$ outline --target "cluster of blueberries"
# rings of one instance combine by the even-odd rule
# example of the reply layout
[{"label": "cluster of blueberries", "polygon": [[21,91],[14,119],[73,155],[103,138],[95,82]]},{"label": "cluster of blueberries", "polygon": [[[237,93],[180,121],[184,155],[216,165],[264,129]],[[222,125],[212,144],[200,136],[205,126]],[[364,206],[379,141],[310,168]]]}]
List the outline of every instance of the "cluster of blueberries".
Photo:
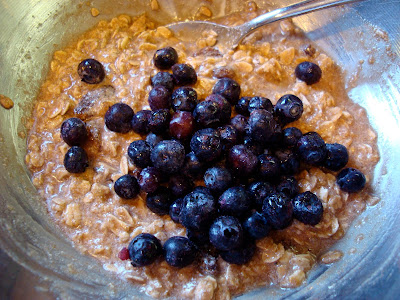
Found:
[{"label": "cluster of blueberries", "polygon": [[[163,246],[154,235],[143,233],[135,237],[120,258],[131,259],[132,265],[137,267],[149,265],[162,255],[171,266],[184,267],[196,260],[198,250],[213,247],[226,262],[242,265],[251,259],[255,251],[255,241],[268,235],[271,230],[280,230],[289,226],[294,218],[306,224],[314,226],[322,220],[323,206],[318,196],[308,191],[301,194],[295,176],[306,165],[318,166],[334,171],[338,171],[337,182],[341,189],[348,192],[357,192],[365,186],[365,176],[357,169],[345,167],[348,161],[347,148],[340,144],[327,144],[316,131],[303,134],[298,128],[285,126],[300,118],[303,112],[303,102],[293,94],[283,95],[274,106],[269,99],[262,97],[240,97],[240,85],[230,78],[219,78],[211,93],[204,101],[198,101],[196,91],[186,85],[192,85],[198,80],[194,68],[187,64],[177,64],[178,56],[174,48],[168,47],[156,51],[153,60],[156,67],[162,70],[151,78],[152,89],[148,99],[151,110],[143,110],[136,113],[126,104],[118,103],[110,107],[105,116],[105,124],[109,130],[122,133],[133,131],[147,137],[143,140],[133,141],[128,148],[128,156],[141,171],[137,177],[130,174],[122,175],[114,184],[114,190],[123,199],[134,199],[141,190],[147,193],[146,206],[157,215],[169,215],[173,221],[182,224],[187,230],[187,237],[170,237]],[[75,117],[62,123],[61,136],[72,147],[65,156],[64,165],[69,172],[83,172],[87,166],[87,156],[80,145],[87,135],[84,123]],[[311,62],[303,62],[296,67],[295,76],[309,84],[314,84],[321,79],[321,69]],[[85,68],[79,67],[82,80],[88,83],[96,83],[105,75],[98,74],[99,62],[92,60]],[[205,186],[195,186],[202,178]],[[233,105],[237,114],[231,119]],[[172,74],[166,70],[172,69]]]}]

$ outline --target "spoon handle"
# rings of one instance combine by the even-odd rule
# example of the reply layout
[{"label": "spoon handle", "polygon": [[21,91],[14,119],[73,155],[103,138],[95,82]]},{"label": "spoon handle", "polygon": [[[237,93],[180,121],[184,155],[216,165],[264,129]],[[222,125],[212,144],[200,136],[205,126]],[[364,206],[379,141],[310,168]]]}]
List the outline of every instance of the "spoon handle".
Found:
[{"label": "spoon handle", "polygon": [[350,3],[362,1],[364,0],[306,0],[286,7],[280,8],[269,12],[259,16],[252,20],[241,25],[236,27],[238,29],[243,33],[238,39],[234,47],[235,48],[246,36],[254,31],[258,28],[264,25],[280,20],[288,18],[297,16],[311,12],[323,9]]}]

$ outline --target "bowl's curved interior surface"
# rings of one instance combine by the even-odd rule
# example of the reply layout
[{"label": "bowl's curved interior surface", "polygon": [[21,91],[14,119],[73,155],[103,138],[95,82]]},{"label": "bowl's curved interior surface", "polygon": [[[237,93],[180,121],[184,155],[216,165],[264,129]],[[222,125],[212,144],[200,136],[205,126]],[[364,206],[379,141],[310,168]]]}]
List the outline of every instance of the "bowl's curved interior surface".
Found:
[{"label": "bowl's curved interior surface", "polygon": [[[105,298],[143,297],[130,285],[122,282],[109,273],[94,259],[81,255],[51,222],[45,208],[31,183],[24,163],[26,136],[25,123],[41,82],[46,74],[52,52],[102,19],[108,19],[120,13],[136,15],[145,11],[151,18],[153,14],[147,1],[92,1],[90,6],[84,1],[15,1],[0,2],[0,54],[0,92],[14,100],[15,106],[10,110],[0,109],[0,146],[0,189],[0,243],[2,248],[19,263],[50,281],[56,293],[98,299],[100,295]],[[400,0],[384,1],[371,0],[360,3],[351,8],[338,8],[296,18],[294,22],[321,48],[331,56],[345,71],[348,93],[353,100],[366,108],[372,125],[378,133],[378,142],[381,158],[376,170],[373,185],[382,201],[370,208],[358,218],[349,232],[334,248],[339,249],[345,254],[342,260],[332,265],[315,267],[304,286],[294,290],[260,289],[244,296],[270,296],[278,298],[333,298],[340,296],[355,298],[390,296],[399,292],[400,238],[397,232],[400,222],[400,215],[397,204],[400,197],[400,188],[395,179],[400,177],[400,171],[396,164],[400,159],[400,136],[397,131],[400,125],[400,24],[397,18],[400,13]],[[186,19],[192,15],[193,9],[198,3],[189,4],[184,1],[159,1],[161,7],[167,11],[159,23],[167,23]],[[227,3],[214,1],[211,6],[216,17],[238,10],[243,4],[240,0]],[[101,15],[94,19],[90,14],[90,7],[100,8]],[[270,7],[262,1],[257,1],[259,6]],[[279,1],[283,5],[294,1]]]}]

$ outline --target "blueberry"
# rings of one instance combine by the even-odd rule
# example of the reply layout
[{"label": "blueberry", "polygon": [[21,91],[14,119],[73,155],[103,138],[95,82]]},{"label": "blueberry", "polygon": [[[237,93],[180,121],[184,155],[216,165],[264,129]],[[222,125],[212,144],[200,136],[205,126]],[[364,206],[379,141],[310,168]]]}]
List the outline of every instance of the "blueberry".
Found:
[{"label": "blueberry", "polygon": [[168,174],[176,173],[180,170],[183,165],[185,158],[185,151],[183,145],[177,141],[171,140],[164,140],[157,144],[153,149],[150,156],[152,162],[154,166],[162,172]]},{"label": "blueberry", "polygon": [[149,110],[141,110],[136,113],[133,117],[131,123],[133,131],[134,131],[139,134],[148,134],[149,132],[149,120],[151,116],[152,112]]},{"label": "blueberry", "polygon": [[232,216],[220,216],[213,222],[210,228],[209,232],[209,236],[211,244],[219,250],[224,251],[228,251],[237,248],[242,245],[243,239],[243,230],[241,224],[238,219]]},{"label": "blueberry", "polygon": [[308,132],[301,137],[297,144],[297,151],[301,159],[305,162],[312,165],[319,165],[323,163],[325,159],[327,154],[327,150],[326,145],[324,141],[318,133],[314,132]]},{"label": "blueberry", "polygon": [[272,141],[275,133],[279,129],[277,124],[273,116],[274,115],[266,110],[257,109],[252,111],[248,120],[248,125],[246,133],[255,141],[259,143],[264,145]]},{"label": "blueberry", "polygon": [[257,209],[261,209],[263,204],[264,199],[268,196],[275,193],[276,192],[274,186],[267,182],[263,181],[254,181],[248,186],[247,190],[250,196],[255,204]]},{"label": "blueberry", "polygon": [[151,149],[151,148],[147,142],[143,140],[137,140],[130,143],[130,144],[127,151],[128,155],[135,165],[140,168],[144,168],[150,165],[151,163],[150,157]]},{"label": "blueberry", "polygon": [[151,84],[153,87],[159,85],[166,87],[168,90],[172,91],[174,87],[174,80],[172,74],[167,72],[158,72],[157,74],[152,77],[151,78]]},{"label": "blueberry", "polygon": [[61,136],[64,141],[65,142],[70,146],[78,146],[83,144],[86,140],[88,136],[87,131],[85,124],[81,119],[73,117],[66,120],[62,123],[61,128]]},{"label": "blueberry", "polygon": [[295,73],[296,77],[302,81],[304,81],[307,85],[311,85],[316,83],[320,81],[322,75],[322,71],[319,66],[311,62],[305,61],[296,66]]},{"label": "blueberry", "polygon": [[252,200],[250,196],[244,187],[240,186],[236,186],[228,189],[220,196],[218,200],[219,208],[220,213],[224,215],[231,215],[236,217],[241,218],[250,210],[253,205]]},{"label": "blueberry", "polygon": [[94,59],[84,59],[78,66],[78,74],[82,81],[89,84],[97,84],[103,81],[105,77],[105,73],[103,65],[98,61]]},{"label": "blueberry", "polygon": [[140,190],[137,180],[133,175],[127,174],[120,177],[115,181],[114,185],[114,189],[117,195],[122,198],[125,199],[131,199],[135,198],[138,194]]},{"label": "blueberry", "polygon": [[180,86],[187,85],[195,84],[197,81],[197,76],[196,72],[192,66],[187,64],[176,64],[172,66],[172,70],[175,83]]},{"label": "blueberry", "polygon": [[209,234],[208,230],[202,231],[195,231],[188,229],[187,228],[186,233],[189,240],[190,240],[199,247],[209,246],[210,243],[209,238]]},{"label": "blueberry", "polygon": [[210,162],[216,160],[220,155],[222,151],[222,145],[218,131],[210,128],[205,128],[207,129],[202,129],[194,133],[190,142],[190,147],[193,152],[200,162]]},{"label": "blueberry", "polygon": [[213,193],[220,194],[231,186],[232,182],[232,177],[230,173],[226,168],[220,167],[214,167],[207,169],[204,175],[204,182],[207,188],[209,188]]},{"label": "blueberry", "polygon": [[244,116],[239,114],[237,115],[231,119],[230,124],[231,125],[238,131],[239,135],[243,137],[245,135],[245,131],[247,126],[247,118]]},{"label": "blueberry", "polygon": [[88,157],[84,149],[79,146],[72,146],[66,153],[64,159],[64,166],[67,171],[71,173],[83,173],[88,166],[89,166],[88,161]]},{"label": "blueberry", "polygon": [[196,232],[208,230],[210,224],[215,217],[217,213],[216,202],[213,196],[209,193],[199,190],[195,190],[184,197],[183,203],[180,215],[181,224],[187,228]]},{"label": "blueberry", "polygon": [[131,123],[134,113],[131,107],[126,104],[122,103],[116,103],[110,107],[107,111],[105,115],[105,123],[108,129],[115,132],[122,133],[126,133],[130,131],[132,127]]},{"label": "blueberry", "polygon": [[161,175],[158,169],[154,167],[148,167],[143,169],[140,173],[138,177],[138,182],[140,187],[144,192],[149,193],[153,193],[157,190],[160,185],[161,179]]},{"label": "blueberry", "polygon": [[286,94],[279,99],[276,104],[274,110],[275,115],[279,119],[282,124],[287,124],[294,121],[298,120],[302,115],[303,111],[303,104],[301,100],[296,96],[291,94]]},{"label": "blueberry", "polygon": [[295,127],[289,127],[282,130],[282,144],[286,147],[291,148],[295,147],[302,136],[302,131]]},{"label": "blueberry", "polygon": [[271,228],[266,217],[262,214],[258,212],[254,212],[253,214],[244,221],[243,226],[244,231],[252,238],[257,240],[263,238],[267,236],[271,230]]},{"label": "blueberry", "polygon": [[198,103],[197,92],[193,88],[189,87],[181,87],[177,89],[172,93],[172,107],[174,111],[187,111],[192,112],[195,108]]},{"label": "blueberry", "polygon": [[235,80],[228,78],[220,78],[214,86],[212,90],[213,94],[218,94],[224,97],[230,104],[234,105],[238,102],[240,95],[241,90],[240,86]]},{"label": "blueberry", "polygon": [[171,94],[170,90],[163,86],[159,85],[157,85],[151,90],[148,97],[148,101],[150,108],[154,111],[160,109],[169,109],[171,106]]},{"label": "blueberry", "polygon": [[345,167],[348,162],[349,158],[348,152],[346,147],[341,144],[335,143],[333,144],[326,144],[327,154],[325,159],[322,165],[328,169],[334,171],[338,171],[344,167]]},{"label": "blueberry", "polygon": [[248,147],[251,152],[258,156],[264,153],[265,148],[264,150],[265,145],[262,144],[254,140],[254,139],[247,135],[245,135],[243,142],[244,145]]},{"label": "blueberry", "polygon": [[193,188],[194,184],[191,178],[188,177],[182,174],[178,174],[171,177],[170,178],[169,183],[169,187],[173,195],[177,197],[181,197],[189,193]]},{"label": "blueberry", "polygon": [[243,145],[235,145],[229,151],[227,160],[227,164],[235,174],[241,177],[248,177],[256,173],[257,169],[258,169],[259,163],[257,156],[251,152],[247,146]]},{"label": "blueberry", "polygon": [[183,168],[183,172],[187,175],[194,177],[198,176],[202,172],[204,168],[204,164],[198,160],[198,159],[194,153],[195,152],[190,152],[185,156],[185,160]]},{"label": "blueberry", "polygon": [[276,187],[277,192],[278,192],[282,193],[286,195],[290,198],[292,198],[298,194],[299,192],[299,186],[297,181],[293,176],[289,176],[287,177],[283,177],[280,182]]},{"label": "blueberry", "polygon": [[293,214],[296,219],[305,224],[314,226],[318,224],[321,220],[323,215],[323,207],[322,203],[318,197],[313,193],[307,190],[306,192],[299,194],[292,200],[293,206]]},{"label": "blueberry", "polygon": [[141,267],[149,265],[153,263],[156,259],[162,255],[162,247],[160,242],[155,236],[148,233],[142,233],[135,237],[130,243],[128,247],[131,262],[134,267]]},{"label": "blueberry", "polygon": [[250,115],[249,108],[249,104],[252,97],[248,97],[244,96],[246,97],[242,97],[237,101],[239,102],[235,105],[235,109],[237,113],[245,116],[249,116]]},{"label": "blueberry", "polygon": [[229,122],[231,118],[232,107],[231,106],[229,102],[222,96],[218,94],[212,94],[208,96],[207,96],[205,100],[207,101],[211,101],[216,103],[219,111],[219,119],[221,123],[221,124],[225,124]]},{"label": "blueberry", "polygon": [[273,228],[278,229],[283,229],[287,227],[291,224],[293,217],[293,208],[292,203],[289,197],[282,193],[276,193],[266,197],[264,200],[262,210],[263,214],[266,216],[268,221]]},{"label": "blueberry", "polygon": [[256,96],[257,97],[252,97],[249,102],[248,109],[249,113],[257,109],[263,109],[269,111],[272,115],[274,107],[270,99],[264,97]]},{"label": "blueberry", "polygon": [[230,120],[231,112],[231,106],[222,96],[218,95],[212,95],[207,97],[205,101],[200,102],[195,108],[193,112],[193,115],[197,123],[202,127],[216,127],[226,123]]},{"label": "blueberry", "polygon": [[187,238],[179,236],[175,236],[170,238],[165,242],[164,247],[165,259],[168,264],[173,267],[182,268],[192,264],[196,257],[197,249],[193,242],[192,242]]},{"label": "blueberry", "polygon": [[153,61],[155,66],[160,69],[164,70],[165,69],[170,69],[173,65],[177,63],[178,59],[178,55],[175,49],[171,47],[164,47],[166,48],[159,49],[156,51],[153,57]]},{"label": "blueberry", "polygon": [[220,254],[221,258],[225,261],[231,264],[242,265],[247,263],[251,260],[254,255],[256,250],[256,246],[254,242],[250,240],[243,243],[240,247],[227,251],[221,251]]},{"label": "blueberry", "polygon": [[258,156],[258,159],[260,163],[260,172],[259,172],[262,178],[266,180],[275,180],[280,176],[281,172],[281,163],[279,159],[275,156],[266,154],[262,154]]},{"label": "blueberry", "polygon": [[146,142],[151,146],[149,147],[154,148],[159,142],[163,141],[163,137],[155,134],[153,133],[149,133],[146,137]]},{"label": "blueberry", "polygon": [[366,183],[366,179],[363,173],[360,171],[354,168],[346,168],[339,172],[337,176],[336,181],[342,191],[349,192],[349,193],[356,192],[360,191],[364,187]]},{"label": "blueberry", "polygon": [[180,223],[180,213],[182,208],[183,202],[183,198],[178,198],[171,204],[169,210],[169,214],[172,220],[176,223]]},{"label": "blueberry", "polygon": [[147,196],[146,201],[146,205],[151,211],[160,216],[169,214],[169,209],[171,204],[173,203],[174,199],[171,192],[167,187],[161,186],[153,193],[149,193]]},{"label": "blueberry", "polygon": [[204,186],[196,186],[193,190],[193,192],[198,192],[208,194],[212,196],[213,196],[212,191],[208,188]]},{"label": "blueberry", "polygon": [[149,130],[154,133],[157,134],[161,134],[166,132],[169,127],[170,117],[171,117],[168,109],[160,109],[159,110],[153,111],[149,119]]},{"label": "blueberry", "polygon": [[240,138],[240,136],[237,130],[231,125],[224,125],[226,126],[219,127],[218,130],[221,139],[223,151],[227,151],[234,146],[234,145],[239,144]]},{"label": "blueberry", "polygon": [[280,170],[282,174],[287,175],[293,175],[297,173],[299,171],[300,167],[300,161],[297,154],[295,152],[288,148],[284,149],[276,149],[274,153],[277,159],[279,160],[280,164]]},{"label": "blueberry", "polygon": [[195,121],[191,113],[192,112],[184,111],[176,111],[178,112],[174,113],[170,121],[169,127],[170,135],[175,138],[182,140],[183,140],[191,136],[194,130],[195,125]]}]

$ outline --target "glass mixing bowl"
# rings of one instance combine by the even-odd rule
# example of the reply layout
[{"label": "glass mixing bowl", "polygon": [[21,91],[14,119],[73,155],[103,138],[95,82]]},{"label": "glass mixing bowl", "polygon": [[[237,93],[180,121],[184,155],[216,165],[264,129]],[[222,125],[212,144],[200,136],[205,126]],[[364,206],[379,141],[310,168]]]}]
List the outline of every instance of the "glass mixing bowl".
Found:
[{"label": "glass mixing bowl", "polygon": [[[40,84],[48,69],[52,52],[62,47],[67,41],[91,27],[101,19],[108,19],[120,13],[135,15],[146,12],[150,17],[154,16],[147,1],[96,1],[61,0],[47,1],[5,0],[0,2],[0,71],[0,92],[14,100],[15,105],[11,110],[0,109],[0,190],[0,245],[15,261],[47,281],[54,293],[62,298],[99,299],[144,298],[133,285],[127,284],[102,268],[99,262],[78,252],[52,222],[46,213],[46,209],[31,182],[24,161],[26,146],[26,131],[24,125],[29,114]],[[295,18],[294,22],[322,49],[330,55],[345,71],[348,93],[353,100],[366,108],[372,125],[378,134],[378,144],[381,156],[372,185],[382,201],[370,207],[356,219],[346,236],[332,248],[343,252],[344,256],[340,261],[331,265],[318,265],[313,268],[305,284],[298,288],[287,290],[272,288],[258,289],[240,297],[246,298],[263,297],[294,299],[329,299],[333,298],[362,299],[395,298],[400,292],[400,237],[398,233],[400,217],[399,209],[400,185],[396,183],[400,175],[400,168],[396,167],[400,159],[400,57],[400,0],[371,0],[356,4],[351,7],[330,9]],[[161,20],[157,14],[158,22],[167,23],[190,18],[198,1],[158,1],[165,12]],[[241,9],[244,1],[212,1],[210,5],[216,17]],[[90,15],[90,7],[97,7],[101,13],[96,19]],[[260,7],[271,8],[275,6],[265,1],[257,1]],[[294,1],[279,1],[278,6],[283,6]]]}]

